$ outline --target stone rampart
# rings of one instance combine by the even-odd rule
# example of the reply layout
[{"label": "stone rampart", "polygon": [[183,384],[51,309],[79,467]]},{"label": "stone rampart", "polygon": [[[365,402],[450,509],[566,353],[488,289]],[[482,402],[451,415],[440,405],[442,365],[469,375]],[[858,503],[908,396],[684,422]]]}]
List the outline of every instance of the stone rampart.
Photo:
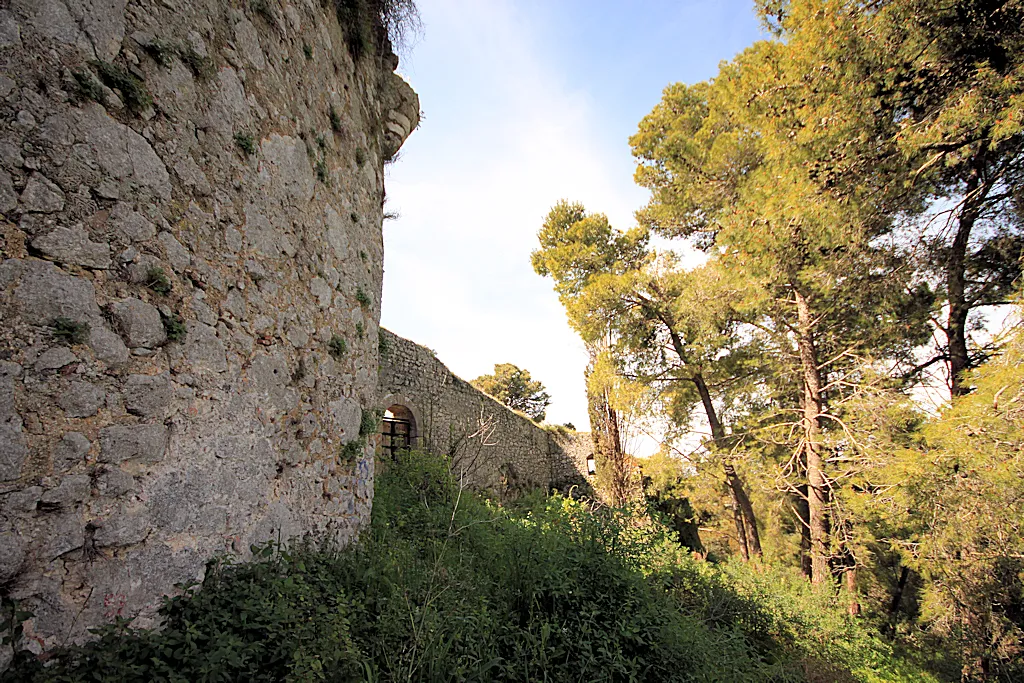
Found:
[{"label": "stone rampart", "polygon": [[567,489],[574,485],[589,491],[586,473],[586,458],[593,450],[589,433],[549,432],[522,415],[516,413],[455,375],[428,349],[380,328],[380,389],[383,407],[402,406],[411,412],[414,423],[414,444],[451,457],[455,474],[465,476],[467,484],[479,489],[490,489],[503,496],[513,496],[522,491],[537,487]]},{"label": "stone rampart", "polygon": [[379,45],[351,49],[329,3],[312,0],[8,0],[0,3],[0,523],[0,591],[36,615],[25,624],[26,643],[37,650],[84,637],[87,628],[123,615],[147,626],[162,595],[179,582],[199,577],[208,558],[223,552],[245,553],[251,543],[309,533],[349,540],[368,519],[372,499],[372,447],[341,448],[358,437],[362,411],[378,406],[378,328],[382,275],[383,166],[418,122],[418,97],[393,71],[397,62],[375,23]]}]

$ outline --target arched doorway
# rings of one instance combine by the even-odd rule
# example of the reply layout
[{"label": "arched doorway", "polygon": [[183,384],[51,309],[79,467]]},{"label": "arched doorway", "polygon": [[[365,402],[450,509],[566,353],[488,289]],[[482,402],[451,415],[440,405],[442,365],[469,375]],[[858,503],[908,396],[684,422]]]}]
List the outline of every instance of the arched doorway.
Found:
[{"label": "arched doorway", "polygon": [[381,450],[383,454],[393,458],[398,451],[410,449],[416,445],[416,439],[418,435],[416,421],[412,412],[408,407],[395,403],[386,409],[382,422],[381,441]]}]

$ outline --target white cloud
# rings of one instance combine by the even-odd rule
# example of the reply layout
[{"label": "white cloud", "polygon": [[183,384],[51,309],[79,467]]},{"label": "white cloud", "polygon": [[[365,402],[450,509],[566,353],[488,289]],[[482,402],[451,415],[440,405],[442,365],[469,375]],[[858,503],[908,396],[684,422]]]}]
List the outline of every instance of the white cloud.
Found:
[{"label": "white cloud", "polygon": [[621,162],[623,141],[610,148],[598,127],[597,106],[587,94],[570,89],[556,67],[547,62],[528,21],[508,2],[480,2],[476,0],[441,0],[420,2],[427,34],[403,70],[420,95],[427,118],[406,144],[401,161],[389,171],[387,208],[401,217],[385,224],[384,326],[436,350],[441,360],[466,380],[489,371],[497,362],[512,362],[529,370],[554,396],[548,419],[587,427],[583,374],[586,358],[582,343],[569,327],[550,283],[533,273],[528,257],[536,245],[535,234],[549,208],[561,197],[582,201],[589,209],[608,213],[614,224],[625,227],[645,195],[631,183],[632,167]]}]

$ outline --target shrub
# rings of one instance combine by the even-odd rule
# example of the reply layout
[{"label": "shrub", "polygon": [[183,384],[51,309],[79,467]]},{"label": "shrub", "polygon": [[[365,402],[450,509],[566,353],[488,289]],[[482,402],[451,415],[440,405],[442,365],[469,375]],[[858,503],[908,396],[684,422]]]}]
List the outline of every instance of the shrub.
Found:
[{"label": "shrub", "polygon": [[366,163],[367,159],[367,153],[365,149],[361,147],[357,147],[355,151],[355,160],[358,167],[362,167]]},{"label": "shrub", "polygon": [[347,343],[345,339],[336,334],[334,334],[328,343],[329,354],[336,360],[340,360],[345,354],[347,350]]},{"label": "shrub", "polygon": [[333,104],[329,106],[328,113],[329,118],[332,130],[337,133],[342,132],[342,124],[341,119]]},{"label": "shrub", "polygon": [[91,63],[98,73],[100,79],[107,87],[119,91],[126,107],[133,113],[139,113],[153,105],[153,99],[141,80],[120,66],[104,61],[98,60]]},{"label": "shrub", "polygon": [[94,101],[105,106],[108,104],[107,98],[101,84],[88,69],[77,69],[72,71],[72,76],[74,77],[79,96],[83,99]]},{"label": "shrub", "polygon": [[[182,595],[164,601],[162,631],[141,631],[122,619],[100,630],[98,642],[57,652],[45,667],[30,657],[20,656],[11,672],[17,680],[42,682],[99,680],[394,681],[802,681],[935,681],[903,663],[831,603],[833,595],[774,572],[738,565],[716,566],[696,560],[671,541],[668,533],[640,510],[596,509],[586,502],[535,492],[504,508],[461,488],[451,475],[449,460],[418,451],[404,451],[378,466],[372,521],[358,543],[341,552],[325,542],[304,542],[289,550],[274,544],[253,547],[254,559],[242,565],[223,559],[209,563],[203,587],[185,586]],[[358,458],[362,437],[342,447],[342,457]]]},{"label": "shrub", "polygon": [[328,170],[325,159],[322,157],[316,160],[315,165],[315,172],[319,181],[325,184],[329,184],[330,179]]},{"label": "shrub", "polygon": [[182,318],[176,314],[169,317],[163,317],[163,323],[167,340],[170,342],[181,342],[187,337],[187,328]]},{"label": "shrub", "polygon": [[84,343],[88,338],[90,330],[90,325],[86,322],[78,322],[66,317],[58,317],[51,323],[52,335],[56,340],[66,345],[71,346]]},{"label": "shrub", "polygon": [[148,269],[146,275],[146,286],[153,291],[159,294],[166,295],[172,291],[172,286],[170,281],[165,272],[162,268],[154,266]]},{"label": "shrub", "polygon": [[370,306],[372,302],[370,298],[361,287],[358,287],[355,296],[356,300],[360,305],[361,307],[366,308]]},{"label": "shrub", "polygon": [[363,437],[376,433],[383,417],[383,411],[378,409],[371,410],[369,409],[362,409],[359,435]]},{"label": "shrub", "polygon": [[240,131],[235,133],[234,138],[235,141],[240,150],[248,156],[253,156],[256,152],[256,144],[254,138],[251,134]]},{"label": "shrub", "polygon": [[191,70],[195,77],[201,80],[205,80],[211,78],[214,73],[214,63],[209,57],[201,54],[189,43],[183,42],[177,47],[177,53],[179,57],[187,67]]},{"label": "shrub", "polygon": [[174,56],[178,53],[178,46],[173,43],[158,39],[154,39],[142,45],[145,52],[162,67],[170,67]]}]

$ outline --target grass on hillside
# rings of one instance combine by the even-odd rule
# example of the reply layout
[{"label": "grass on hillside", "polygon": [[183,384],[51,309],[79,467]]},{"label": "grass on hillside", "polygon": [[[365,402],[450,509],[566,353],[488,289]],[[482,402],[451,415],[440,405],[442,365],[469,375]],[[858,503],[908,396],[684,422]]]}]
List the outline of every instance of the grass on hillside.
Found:
[{"label": "grass on hillside", "polygon": [[99,630],[96,642],[60,652],[44,666],[24,652],[4,680],[33,681],[803,681],[937,681],[905,660],[843,613],[834,594],[814,591],[800,578],[738,565],[717,566],[692,557],[673,541],[667,528],[636,512],[591,509],[586,503],[558,496],[529,495],[512,507],[500,507],[455,485],[442,458],[414,451],[379,469],[372,523],[359,544],[341,551],[306,543],[287,548],[271,545],[254,548],[254,558],[241,564],[225,558],[210,563],[203,583],[165,601],[161,631],[136,630],[124,619]]}]

